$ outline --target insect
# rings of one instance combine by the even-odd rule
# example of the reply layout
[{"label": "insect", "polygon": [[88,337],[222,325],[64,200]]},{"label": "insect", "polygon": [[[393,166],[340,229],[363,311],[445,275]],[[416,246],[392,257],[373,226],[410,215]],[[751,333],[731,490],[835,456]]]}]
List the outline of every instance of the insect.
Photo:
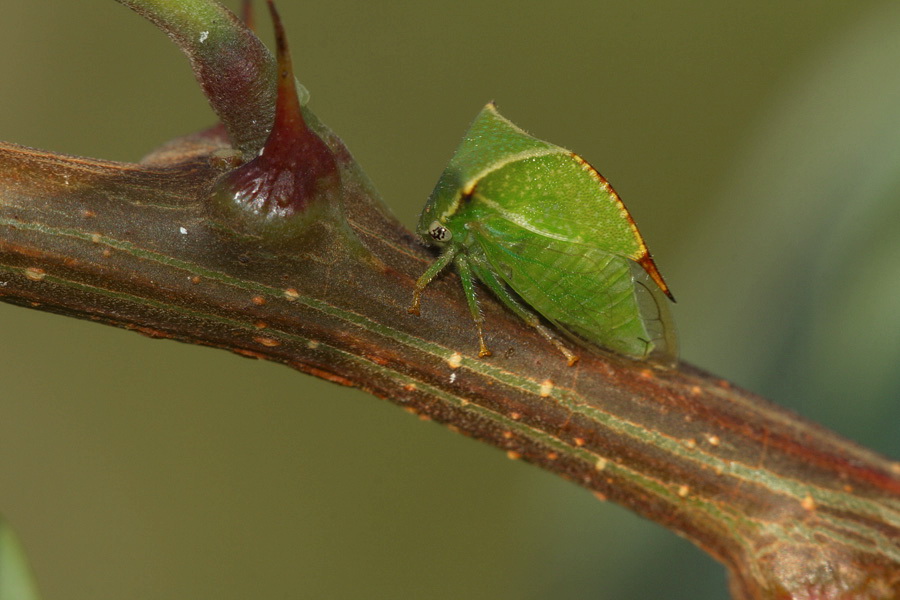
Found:
[{"label": "insect", "polygon": [[410,313],[418,314],[423,290],[451,262],[456,268],[479,336],[479,357],[490,356],[483,334],[484,320],[476,299],[475,279],[491,290],[506,306],[558,348],[573,365],[579,358],[543,324],[538,314],[581,344],[599,346],[636,359],[651,358],[663,363],[674,363],[678,349],[674,329],[664,294],[674,300],[627,209],[607,181],[581,157],[565,149],[529,135],[499,114],[492,102],[477,116],[423,208],[416,232],[430,245],[440,248],[440,255],[416,282]]}]

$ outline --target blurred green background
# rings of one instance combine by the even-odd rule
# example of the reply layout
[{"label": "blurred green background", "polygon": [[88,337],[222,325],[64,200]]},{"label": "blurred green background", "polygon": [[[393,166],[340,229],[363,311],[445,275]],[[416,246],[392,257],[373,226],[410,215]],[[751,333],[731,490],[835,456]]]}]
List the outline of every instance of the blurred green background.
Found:
[{"label": "blurred green background", "polygon": [[[641,2],[611,0],[421,3],[280,0],[299,76],[312,93],[311,108],[342,136],[401,220],[410,226],[472,117],[491,98],[514,123],[581,154],[611,180],[636,218],[679,302],[675,309],[686,360],[745,386],[892,457],[900,456],[900,88],[900,6],[889,1],[838,0]],[[231,598],[716,599],[727,596],[724,571],[690,543],[564,481],[365,395],[264,363],[0,304],[0,510],[20,534],[46,598]],[[0,29],[0,140],[80,155],[132,161],[171,137],[202,128],[214,120],[182,56],[158,30],[113,1],[32,0],[5,4]],[[259,9],[263,39],[271,40],[269,21]]]}]

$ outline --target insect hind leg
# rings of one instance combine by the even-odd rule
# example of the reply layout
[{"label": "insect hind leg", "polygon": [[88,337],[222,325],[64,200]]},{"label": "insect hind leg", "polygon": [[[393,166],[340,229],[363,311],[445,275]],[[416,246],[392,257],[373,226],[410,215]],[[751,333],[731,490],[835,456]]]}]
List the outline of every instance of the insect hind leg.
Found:
[{"label": "insect hind leg", "polygon": [[557,348],[566,358],[569,366],[573,366],[580,358],[575,354],[567,347],[543,324],[538,316],[523,305],[509,289],[507,285],[500,280],[488,265],[476,263],[478,277],[484,281],[501,301],[527,324],[532,327],[543,337]]}]

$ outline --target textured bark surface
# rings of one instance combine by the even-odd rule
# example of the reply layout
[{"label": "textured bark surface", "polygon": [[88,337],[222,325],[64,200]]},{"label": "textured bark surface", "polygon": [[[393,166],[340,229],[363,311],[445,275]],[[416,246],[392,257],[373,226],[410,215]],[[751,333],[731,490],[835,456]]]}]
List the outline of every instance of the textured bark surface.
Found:
[{"label": "textured bark surface", "polygon": [[242,355],[275,361],[335,382],[364,389],[571,480],[690,539],[729,567],[734,598],[900,598],[900,466],[683,362],[672,370],[581,350],[581,360],[572,368],[551,345],[483,293],[488,340],[495,356],[480,360],[472,322],[455,274],[442,275],[424,294],[421,317],[406,314],[415,281],[433,258],[389,213],[340,141],[308,115],[310,125],[338,157],[343,212],[355,237],[345,235],[340,223],[317,220],[299,240],[236,235],[210,216],[210,191],[232,165],[221,159],[240,124],[176,141],[138,165],[66,157],[11,145],[0,145],[0,300],[131,329],[147,335],[224,348]]}]

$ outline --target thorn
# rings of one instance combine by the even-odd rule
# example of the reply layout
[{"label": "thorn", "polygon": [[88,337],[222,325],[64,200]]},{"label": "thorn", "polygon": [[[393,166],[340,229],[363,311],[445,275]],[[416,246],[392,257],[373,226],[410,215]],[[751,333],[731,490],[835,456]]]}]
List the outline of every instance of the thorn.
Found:
[{"label": "thorn", "polygon": [[256,32],[254,16],[253,5],[253,0],[243,0],[242,7],[242,20],[249,30]]},{"label": "thorn", "polygon": [[321,138],[309,128],[303,116],[286,35],[278,12],[272,0],[267,0],[275,31],[278,70],[276,103],[274,121],[263,148],[257,156],[228,175],[227,187],[235,203],[266,217],[288,217],[306,212],[310,204],[322,201],[334,205],[339,194],[340,180],[336,158],[331,150]]},{"label": "thorn", "polygon": [[278,80],[278,91],[276,107],[276,121],[273,132],[279,121],[279,116],[284,120],[295,116],[302,125],[303,129],[307,129],[301,112],[299,99],[297,95],[292,63],[286,35],[281,19],[273,0],[267,0],[275,31],[277,60],[279,73]]}]

